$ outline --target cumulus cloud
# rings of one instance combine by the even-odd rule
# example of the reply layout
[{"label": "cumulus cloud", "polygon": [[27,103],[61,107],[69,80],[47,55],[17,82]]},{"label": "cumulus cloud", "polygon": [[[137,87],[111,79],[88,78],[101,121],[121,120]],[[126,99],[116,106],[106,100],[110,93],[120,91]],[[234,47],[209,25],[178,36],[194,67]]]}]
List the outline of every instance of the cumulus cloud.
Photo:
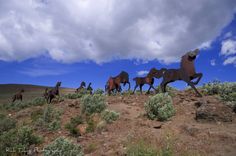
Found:
[{"label": "cumulus cloud", "polygon": [[149,71],[143,70],[139,71],[137,73],[138,76],[143,76],[149,73]]},{"label": "cumulus cloud", "polygon": [[114,59],[134,59],[151,60],[156,59],[162,62],[167,63],[176,62],[181,55],[187,51],[199,47],[203,48],[210,45],[209,43],[220,34],[221,30],[232,20],[236,4],[236,0],[190,0],[174,1],[152,0],[148,1],[144,0],[69,0],[59,0],[55,1],[49,0],[0,0],[0,60],[10,61],[19,60],[23,60],[44,55],[48,55],[55,60],[70,63],[86,60],[91,60],[100,63],[110,61]]},{"label": "cumulus cloud", "polygon": [[213,58],[210,62],[211,66],[215,66],[216,64],[216,60],[214,59]]},{"label": "cumulus cloud", "polygon": [[223,63],[223,65],[233,64],[236,68],[236,56],[231,56],[233,57],[228,57]]},{"label": "cumulus cloud", "polygon": [[229,40],[222,41],[221,54],[226,56],[234,54],[236,54],[236,41],[235,40],[227,39]]}]

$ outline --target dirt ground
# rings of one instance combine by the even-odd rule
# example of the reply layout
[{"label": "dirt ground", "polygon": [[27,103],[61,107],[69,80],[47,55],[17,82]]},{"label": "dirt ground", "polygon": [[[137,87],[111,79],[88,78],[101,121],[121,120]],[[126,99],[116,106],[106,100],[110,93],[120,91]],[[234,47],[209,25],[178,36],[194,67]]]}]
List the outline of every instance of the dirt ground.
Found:
[{"label": "dirt ground", "polygon": [[[120,116],[118,120],[106,126],[106,128],[101,131],[97,131],[90,133],[86,133],[79,137],[72,137],[64,127],[65,124],[70,121],[70,118],[80,114],[80,103],[79,99],[75,100],[71,100],[67,99],[62,102],[52,104],[57,108],[62,109],[64,112],[61,118],[62,126],[61,130],[54,132],[46,132],[38,131],[39,134],[44,137],[44,143],[42,147],[46,145],[58,137],[63,136],[77,143],[81,144],[84,149],[85,154],[89,156],[108,156],[125,155],[127,149],[130,144],[143,140],[155,147],[160,148],[168,144],[172,148],[174,155],[199,155],[236,156],[236,128],[235,113],[233,116],[233,122],[213,122],[209,123],[205,122],[197,122],[195,119],[196,106],[194,105],[200,100],[206,100],[209,102],[221,103],[215,96],[204,96],[203,99],[195,96],[191,91],[178,91],[173,98],[174,106],[176,110],[176,114],[169,121],[163,122],[149,120],[145,115],[144,105],[150,95],[146,95],[106,96],[106,102],[109,109],[120,113]],[[26,122],[30,118],[28,114],[34,110],[42,107],[37,106],[25,109],[18,112],[12,112],[13,116],[17,118],[19,121]]]}]

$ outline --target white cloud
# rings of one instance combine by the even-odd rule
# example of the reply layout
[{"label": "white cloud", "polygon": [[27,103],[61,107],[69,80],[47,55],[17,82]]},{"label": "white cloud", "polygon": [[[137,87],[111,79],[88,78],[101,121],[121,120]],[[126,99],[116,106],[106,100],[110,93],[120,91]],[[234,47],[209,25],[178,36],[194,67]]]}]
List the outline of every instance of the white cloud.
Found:
[{"label": "white cloud", "polygon": [[25,69],[21,71],[20,72],[20,73],[33,77],[48,76],[53,76],[62,75],[68,73],[69,71],[58,69],[60,70],[56,69],[48,69],[32,68],[27,68],[29,69]]},{"label": "white cloud", "polygon": [[139,71],[137,73],[138,76],[143,76],[149,73],[149,71],[143,70]]},{"label": "white cloud", "polygon": [[227,32],[224,36],[224,38],[229,38],[233,35],[231,31],[229,32]]},{"label": "white cloud", "polygon": [[110,61],[114,59],[134,59],[151,60],[156,59],[164,63],[176,62],[181,55],[187,51],[199,47],[205,47],[210,46],[210,41],[214,40],[221,32],[224,27],[231,22],[235,10],[236,0],[191,0],[173,1],[151,0],[147,2],[146,0],[78,0],[59,0],[55,1],[45,0],[0,0],[0,60],[10,61],[15,60],[23,60],[34,57],[37,57],[46,53],[55,60],[70,63],[86,60],[92,60],[98,63]]},{"label": "white cloud", "polygon": [[221,45],[222,43],[221,51],[221,55],[230,56],[228,55],[236,54],[236,41],[234,40],[229,39],[227,40],[222,41]]},{"label": "white cloud", "polygon": [[214,59],[213,58],[210,62],[211,66],[215,66],[216,64],[216,60]]},{"label": "white cloud", "polygon": [[229,57],[223,62],[223,66],[224,65],[232,64],[236,66],[236,56],[231,56],[233,57]]}]

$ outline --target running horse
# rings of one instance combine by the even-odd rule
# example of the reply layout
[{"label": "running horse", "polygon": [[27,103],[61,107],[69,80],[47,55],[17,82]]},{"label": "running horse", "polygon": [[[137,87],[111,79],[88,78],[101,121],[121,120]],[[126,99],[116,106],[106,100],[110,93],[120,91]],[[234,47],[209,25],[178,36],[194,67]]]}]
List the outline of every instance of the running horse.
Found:
[{"label": "running horse", "polygon": [[24,92],[24,89],[22,89],[12,97],[12,102],[16,102],[14,101],[18,100],[22,101],[23,97],[22,93]]},{"label": "running horse", "polygon": [[[196,73],[195,68],[194,62],[196,58],[199,53],[199,49],[195,49],[194,51],[187,52],[181,59],[180,68],[178,69],[169,69],[163,68],[160,70],[158,70],[154,68],[151,69],[150,74],[153,76],[157,78],[159,78],[163,77],[162,83],[160,84],[162,91],[162,92],[166,92],[166,88],[167,84],[175,81],[180,80],[184,81],[195,91],[198,96],[202,97],[202,96],[198,90],[196,89],[195,85],[197,85],[201,79],[203,75],[202,73]],[[194,82],[191,81],[195,79],[197,78],[198,79]]]},{"label": "running horse", "polygon": [[[51,103],[53,101],[51,100],[57,97],[55,96],[60,96],[59,91],[59,87],[61,86],[61,82],[57,82],[55,87],[52,89],[48,91],[46,99],[47,99],[47,103]],[[45,92],[46,94],[46,89]]]}]

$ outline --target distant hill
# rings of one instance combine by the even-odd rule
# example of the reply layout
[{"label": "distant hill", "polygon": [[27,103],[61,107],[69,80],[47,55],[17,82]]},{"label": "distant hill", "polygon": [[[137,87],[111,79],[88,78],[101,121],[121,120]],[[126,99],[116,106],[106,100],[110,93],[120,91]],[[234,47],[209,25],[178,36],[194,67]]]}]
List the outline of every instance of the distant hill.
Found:
[{"label": "distant hill", "polygon": [[[10,102],[13,95],[19,91],[19,90],[24,89],[25,91],[23,96],[23,100],[29,100],[36,97],[42,96],[44,92],[45,88],[51,88],[53,87],[43,86],[27,84],[0,84],[0,104]],[[72,88],[64,88],[62,87],[60,91],[61,91],[61,94],[65,94],[74,92],[76,90]]]}]

